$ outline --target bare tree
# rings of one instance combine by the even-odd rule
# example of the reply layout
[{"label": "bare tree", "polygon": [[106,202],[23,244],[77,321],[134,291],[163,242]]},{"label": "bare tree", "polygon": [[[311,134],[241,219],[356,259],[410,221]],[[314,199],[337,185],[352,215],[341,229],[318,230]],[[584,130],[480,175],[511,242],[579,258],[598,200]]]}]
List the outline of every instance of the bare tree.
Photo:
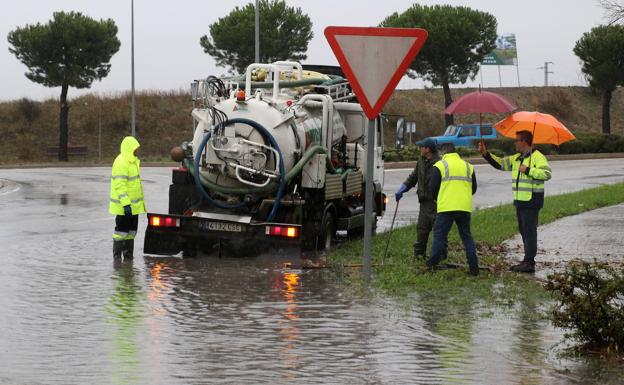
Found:
[{"label": "bare tree", "polygon": [[610,25],[613,24],[620,23],[624,21],[624,0],[598,0],[599,5],[604,9],[605,13],[605,17]]}]

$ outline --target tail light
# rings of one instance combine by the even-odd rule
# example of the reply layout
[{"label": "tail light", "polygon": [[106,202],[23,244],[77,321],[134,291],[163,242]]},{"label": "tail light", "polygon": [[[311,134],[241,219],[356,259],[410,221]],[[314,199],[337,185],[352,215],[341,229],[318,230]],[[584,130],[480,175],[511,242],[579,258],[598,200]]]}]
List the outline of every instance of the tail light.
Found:
[{"label": "tail light", "polygon": [[299,230],[297,227],[287,226],[266,226],[266,235],[272,236],[276,236],[290,238],[297,238],[299,235]]},{"label": "tail light", "polygon": [[154,215],[156,216],[151,216],[149,219],[149,225],[152,227],[180,227],[180,220],[181,219],[167,216],[158,216]]}]

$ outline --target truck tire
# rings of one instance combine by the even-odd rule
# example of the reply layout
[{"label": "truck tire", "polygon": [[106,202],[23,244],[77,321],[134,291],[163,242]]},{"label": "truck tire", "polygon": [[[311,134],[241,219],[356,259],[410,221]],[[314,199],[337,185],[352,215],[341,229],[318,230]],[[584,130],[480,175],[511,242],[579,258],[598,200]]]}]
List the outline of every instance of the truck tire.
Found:
[{"label": "truck tire", "polygon": [[[359,227],[347,230],[347,234],[349,238],[356,238],[363,237],[364,233],[364,226],[360,226],[362,227]],[[373,219],[373,235],[375,234],[377,227],[377,219],[376,215]]]},{"label": "truck tire", "polygon": [[317,238],[316,246],[318,251],[329,251],[333,245],[333,241],[335,237],[335,224],[332,212],[327,210],[323,218],[322,224],[319,235]]}]

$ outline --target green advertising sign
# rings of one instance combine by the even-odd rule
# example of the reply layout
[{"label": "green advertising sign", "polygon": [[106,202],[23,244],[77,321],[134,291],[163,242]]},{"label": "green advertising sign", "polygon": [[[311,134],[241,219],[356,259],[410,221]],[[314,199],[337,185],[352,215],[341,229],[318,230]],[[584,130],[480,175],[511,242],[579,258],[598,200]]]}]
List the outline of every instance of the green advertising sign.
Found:
[{"label": "green advertising sign", "polygon": [[515,34],[504,34],[498,36],[496,40],[496,48],[490,53],[485,56],[481,64],[484,65],[517,65],[517,56],[516,39]]}]

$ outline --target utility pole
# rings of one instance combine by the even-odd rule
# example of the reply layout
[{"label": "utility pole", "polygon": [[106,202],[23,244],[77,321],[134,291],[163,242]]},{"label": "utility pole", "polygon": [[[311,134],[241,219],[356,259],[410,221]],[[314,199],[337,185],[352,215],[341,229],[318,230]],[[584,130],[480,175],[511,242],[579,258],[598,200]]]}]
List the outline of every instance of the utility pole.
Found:
[{"label": "utility pole", "polygon": [[255,62],[258,63],[260,62],[260,50],[259,31],[259,15],[258,0],[255,0]]},{"label": "utility pole", "polygon": [[134,52],[134,0],[131,0],[131,135],[136,138],[136,111],[135,88],[135,75]]},{"label": "utility pole", "polygon": [[547,87],[548,85],[548,74],[553,74],[555,73],[551,71],[550,72],[548,67],[550,63],[551,64],[555,64],[552,62],[545,62],[543,67],[539,67],[536,69],[543,69],[544,71],[544,86]]}]

